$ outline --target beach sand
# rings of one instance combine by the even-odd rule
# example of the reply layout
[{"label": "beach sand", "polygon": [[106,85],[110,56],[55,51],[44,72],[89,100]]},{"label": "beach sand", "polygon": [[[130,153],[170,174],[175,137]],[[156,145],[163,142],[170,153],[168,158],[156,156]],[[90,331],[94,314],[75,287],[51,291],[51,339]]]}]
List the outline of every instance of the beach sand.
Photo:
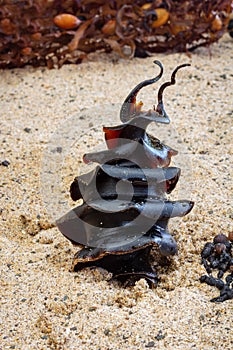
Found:
[{"label": "beach sand", "polygon": [[[210,299],[220,294],[216,288],[200,284],[199,277],[206,272],[200,262],[200,253],[205,243],[220,233],[228,234],[232,229],[232,196],[233,184],[232,161],[233,71],[233,40],[226,35],[209,49],[199,48],[189,58],[185,53],[168,55],[160,54],[146,59],[122,60],[113,55],[95,54],[81,65],[65,65],[60,70],[30,67],[1,71],[0,87],[1,105],[1,162],[5,160],[11,163],[7,166],[0,165],[2,183],[0,252],[1,280],[1,320],[0,349],[53,349],[134,350],[151,348],[162,349],[233,349],[232,327],[233,301],[229,300],[219,304],[211,303]],[[58,230],[52,222],[75,204],[69,199],[69,186],[74,177],[91,169],[82,163],[82,154],[104,147],[102,125],[119,125],[119,108],[126,96],[136,84],[157,74],[158,68],[152,63],[155,58],[163,63],[165,70],[162,81],[143,89],[138,98],[143,100],[145,109],[152,108],[156,101],[156,93],[159,86],[170,78],[171,71],[179,64],[191,62],[191,66],[178,71],[176,84],[165,91],[164,101],[166,110],[171,119],[171,126],[157,125],[151,127],[152,133],[180,152],[172,164],[181,168],[182,172],[177,188],[171,196],[175,199],[189,199],[196,202],[191,213],[182,219],[171,219],[169,227],[179,245],[179,254],[171,259],[170,265],[157,267],[160,280],[157,289],[149,289],[145,280],[140,280],[134,287],[122,288],[105,270],[87,269],[75,273],[71,271],[72,259],[77,250]]]}]

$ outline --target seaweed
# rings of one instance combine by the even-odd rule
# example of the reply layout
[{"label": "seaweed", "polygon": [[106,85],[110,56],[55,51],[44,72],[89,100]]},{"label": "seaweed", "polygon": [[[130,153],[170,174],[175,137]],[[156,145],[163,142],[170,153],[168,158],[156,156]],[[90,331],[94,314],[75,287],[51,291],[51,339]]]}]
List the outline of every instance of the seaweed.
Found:
[{"label": "seaweed", "polygon": [[219,39],[227,29],[230,17],[232,0],[203,1],[195,0],[188,1],[168,0],[143,1],[139,0],[113,0],[109,1],[99,0],[95,1],[89,0],[56,0],[52,1],[38,0],[15,1],[3,0],[0,7],[0,68],[22,67],[28,64],[35,66],[61,67],[65,63],[80,63],[90,52],[101,51],[108,52],[115,51],[123,58],[145,57],[157,52],[187,52],[195,50],[198,46],[208,46]]}]

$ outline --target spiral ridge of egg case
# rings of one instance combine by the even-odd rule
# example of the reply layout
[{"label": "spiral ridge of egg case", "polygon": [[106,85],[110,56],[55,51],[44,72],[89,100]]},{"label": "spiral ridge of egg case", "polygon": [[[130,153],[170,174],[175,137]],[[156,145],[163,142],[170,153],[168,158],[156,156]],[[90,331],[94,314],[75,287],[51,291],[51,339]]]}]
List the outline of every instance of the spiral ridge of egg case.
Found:
[{"label": "spiral ridge of egg case", "polygon": [[83,247],[75,255],[73,263],[73,270],[78,271],[87,267],[101,267],[112,273],[113,278],[119,280],[124,286],[133,285],[138,279],[145,278],[151,288],[158,284],[158,276],[152,265],[150,251],[155,246],[162,256],[174,256],[178,250],[177,244],[173,236],[168,232],[168,223],[170,218],[187,215],[192,209],[194,204],[191,200],[182,200],[172,201],[166,196],[173,191],[178,181],[181,172],[179,168],[170,166],[171,158],[178,152],[145,131],[152,122],[167,124],[171,122],[164,108],[163,95],[164,89],[176,83],[175,77],[179,69],[189,66],[189,64],[183,64],[175,68],[169,82],[165,82],[158,90],[158,100],[157,107],[147,111],[142,110],[142,103],[137,103],[136,98],[138,93],[142,88],[155,83],[162,77],[163,67],[159,60],[153,61],[161,70],[156,77],[141,82],[132,90],[125,100],[120,111],[120,117],[122,124],[103,128],[108,149],[99,152],[84,154],[83,159],[85,163],[94,162],[98,164],[93,171],[76,177],[70,187],[70,195],[74,201],[82,199],[82,204],[71,210],[56,222],[57,226],[63,235],[74,244]]}]

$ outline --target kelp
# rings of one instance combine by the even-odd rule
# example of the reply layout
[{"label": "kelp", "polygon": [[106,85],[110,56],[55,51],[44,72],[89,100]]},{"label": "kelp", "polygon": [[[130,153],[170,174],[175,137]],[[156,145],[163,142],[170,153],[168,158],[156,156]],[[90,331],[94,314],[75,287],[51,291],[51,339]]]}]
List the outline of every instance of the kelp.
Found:
[{"label": "kelp", "polygon": [[17,1],[2,0],[0,4],[0,68],[6,68],[21,67],[27,64],[34,66],[46,65],[50,68],[56,66],[60,67],[65,63],[80,63],[90,52],[101,51],[108,52],[115,51],[123,58],[144,57],[157,52],[187,52],[195,50],[198,46],[208,46],[219,39],[227,29],[232,8],[232,0],[209,0],[205,1],[195,0],[188,1],[168,0],[143,1],[139,0],[112,0],[108,1],[102,0],[93,1],[89,0],[56,0],[52,1],[38,0]]}]

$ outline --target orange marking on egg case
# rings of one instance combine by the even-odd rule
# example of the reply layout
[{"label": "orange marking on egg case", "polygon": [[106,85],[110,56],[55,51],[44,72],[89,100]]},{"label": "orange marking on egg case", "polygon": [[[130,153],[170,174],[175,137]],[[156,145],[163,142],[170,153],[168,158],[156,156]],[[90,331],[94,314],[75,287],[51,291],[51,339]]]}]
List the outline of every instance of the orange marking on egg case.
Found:
[{"label": "orange marking on egg case", "polygon": [[120,130],[116,130],[108,129],[107,127],[103,127],[103,131],[105,132],[105,138],[107,145],[110,148],[108,149],[112,149],[118,146],[118,142],[117,138],[118,139],[122,131],[120,128]]}]

